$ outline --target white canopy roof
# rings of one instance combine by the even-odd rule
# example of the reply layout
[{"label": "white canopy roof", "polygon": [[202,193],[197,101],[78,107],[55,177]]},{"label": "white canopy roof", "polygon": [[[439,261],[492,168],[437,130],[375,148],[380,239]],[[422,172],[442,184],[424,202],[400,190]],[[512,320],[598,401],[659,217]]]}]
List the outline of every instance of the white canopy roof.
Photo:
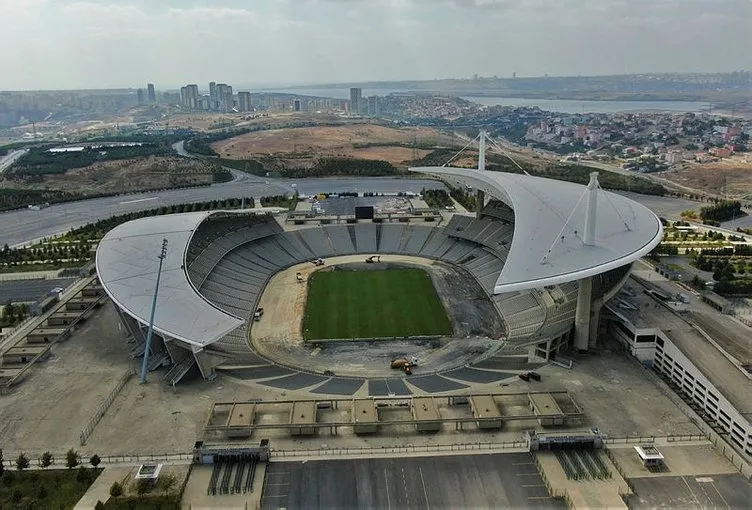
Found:
[{"label": "white canopy roof", "polygon": [[112,300],[123,310],[144,325],[148,325],[156,280],[162,239],[168,239],[167,254],[163,264],[154,323],[155,331],[167,338],[176,338],[200,348],[212,343],[243,324],[243,320],[217,308],[202,297],[191,284],[184,267],[184,256],[191,237],[200,223],[212,213],[208,212],[195,212],[142,218],[122,224],[107,233],[98,246],[96,261],[97,270],[101,283]]},{"label": "white canopy roof", "polygon": [[647,208],[625,197],[598,189],[597,196],[595,242],[592,246],[583,243],[588,199],[586,187],[578,184],[526,175],[448,167],[418,167],[409,170],[479,190],[509,205],[515,212],[514,234],[509,254],[494,288],[496,294],[542,287],[586,278],[630,263],[649,253],[662,240],[662,225],[657,216]]}]

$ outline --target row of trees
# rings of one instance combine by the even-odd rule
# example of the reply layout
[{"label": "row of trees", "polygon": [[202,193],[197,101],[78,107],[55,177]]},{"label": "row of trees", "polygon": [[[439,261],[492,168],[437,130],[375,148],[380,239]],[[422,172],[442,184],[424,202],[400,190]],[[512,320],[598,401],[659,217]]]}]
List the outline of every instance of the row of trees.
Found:
[{"label": "row of trees", "polygon": [[282,170],[282,176],[290,178],[340,176],[388,176],[398,174],[397,168],[387,161],[350,158],[320,158],[312,168],[291,168]]},{"label": "row of trees", "polygon": [[453,204],[452,200],[446,190],[440,189],[422,189],[421,194],[422,198],[430,208],[444,208]]},{"label": "row of trees", "polygon": [[15,304],[9,301],[2,307],[2,314],[0,314],[0,328],[14,327],[24,321],[29,316],[29,309],[27,303]]},{"label": "row of trees", "polygon": [[32,204],[55,203],[70,201],[82,198],[82,195],[55,190],[18,189],[12,188],[0,188],[0,211],[3,211],[27,207]]},{"label": "row of trees", "polygon": [[[655,195],[662,196],[666,194],[666,189],[661,185],[644,178],[635,176],[626,176],[606,171],[599,171],[598,179],[601,186],[605,189],[628,191],[650,195]],[[593,169],[582,165],[569,164],[567,165],[553,165],[548,167],[541,171],[535,170],[529,172],[544,177],[583,184],[589,183],[589,176]]]},{"label": "row of trees", "polygon": [[[78,452],[71,448],[65,455],[65,468],[72,469],[81,465],[81,457]],[[37,462],[39,467],[45,469],[55,463],[55,458],[48,450],[38,457]],[[29,459],[25,453],[20,453],[15,460],[15,466],[18,471],[22,471],[29,468],[31,464]],[[101,463],[101,459],[96,453],[89,458],[89,464],[95,468]],[[3,458],[3,452],[0,448],[0,478],[5,474],[5,462]]]},{"label": "row of trees", "polygon": [[724,200],[708,206],[703,206],[700,210],[700,218],[704,223],[713,222],[717,223],[726,221],[746,215],[746,213],[742,211],[741,202],[737,200]]},{"label": "row of trees", "polygon": [[296,207],[298,200],[298,195],[296,192],[293,196],[289,197],[285,195],[265,196],[260,198],[261,206],[266,207],[283,207],[293,211]]},{"label": "row of trees", "polygon": [[97,221],[72,230],[61,239],[66,240],[78,240],[85,239],[89,240],[100,239],[106,232],[119,225],[128,221],[145,217],[177,213],[205,211],[221,209],[237,209],[241,207],[244,201],[246,209],[254,207],[254,199],[250,197],[186,203],[168,206],[120,215]]},{"label": "row of trees", "polygon": [[9,248],[7,243],[0,252],[0,266],[14,265],[21,264],[48,261],[46,262],[56,263],[62,260],[73,261],[81,261],[91,259],[91,246],[87,240],[80,242],[57,243],[45,242],[31,246],[19,248]]},{"label": "row of trees", "polygon": [[476,200],[474,195],[460,188],[450,188],[450,193],[451,197],[464,207],[468,211],[473,212],[476,208]]},{"label": "row of trees", "polygon": [[172,149],[168,144],[150,143],[141,143],[141,145],[124,146],[88,147],[81,151],[69,152],[50,152],[48,146],[33,147],[9,169],[8,174],[11,179],[24,179],[30,177],[64,173],[72,169],[87,167],[98,161],[107,161],[136,158],[154,155],[169,155],[174,153]]},{"label": "row of trees", "polygon": [[699,253],[703,256],[727,257],[732,256],[752,256],[752,246],[739,244],[732,247],[714,248],[702,248]]}]

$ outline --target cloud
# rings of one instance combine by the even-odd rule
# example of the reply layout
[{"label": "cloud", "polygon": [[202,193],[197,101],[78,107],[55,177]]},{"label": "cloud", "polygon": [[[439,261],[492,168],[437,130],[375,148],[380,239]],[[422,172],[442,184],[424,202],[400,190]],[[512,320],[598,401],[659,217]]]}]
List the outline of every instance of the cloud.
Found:
[{"label": "cloud", "polygon": [[658,71],[707,71],[752,68],[749,28],[752,6],[750,0],[253,0],[159,0],[0,0],[4,23],[0,36],[0,45],[14,50],[0,53],[0,88],[42,88],[131,86],[149,81],[168,86],[213,80],[237,84],[329,82],[435,78],[480,75],[576,75]]}]

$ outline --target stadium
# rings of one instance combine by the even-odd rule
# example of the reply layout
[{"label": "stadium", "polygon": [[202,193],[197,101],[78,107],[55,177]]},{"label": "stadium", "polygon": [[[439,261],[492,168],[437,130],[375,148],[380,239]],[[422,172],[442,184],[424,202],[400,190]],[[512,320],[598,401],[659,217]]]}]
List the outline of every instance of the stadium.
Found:
[{"label": "stadium", "polygon": [[[266,209],[185,213],[144,218],[125,223],[110,231],[99,244],[96,261],[99,278],[129,335],[134,358],[144,355],[157,275],[161,264],[148,369],[170,366],[163,380],[176,385],[187,373],[211,379],[221,370],[296,381],[289,389],[314,388],[312,392],[350,394],[359,388],[347,378],[387,376],[390,357],[407,354],[423,359],[412,381],[442,379],[445,383],[420,388],[433,393],[463,387],[439,374],[474,382],[496,353],[512,348],[526,354],[527,362],[551,362],[565,347],[584,351],[595,347],[601,308],[625,283],[632,263],[651,251],[662,240],[662,223],[650,210],[632,200],[601,189],[594,173],[588,186],[524,175],[484,171],[482,159],[478,169],[427,166],[410,170],[475,193],[477,213],[412,211],[408,214],[336,215],[299,215]],[[168,247],[162,261],[157,255],[164,239]],[[468,316],[481,317],[480,323],[468,327]]]}]

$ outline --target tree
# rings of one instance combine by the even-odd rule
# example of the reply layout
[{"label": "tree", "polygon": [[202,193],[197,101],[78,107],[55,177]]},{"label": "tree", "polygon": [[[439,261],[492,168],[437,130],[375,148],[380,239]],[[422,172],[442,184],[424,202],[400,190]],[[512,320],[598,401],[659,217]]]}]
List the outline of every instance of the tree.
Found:
[{"label": "tree", "polygon": [[80,456],[76,451],[71,448],[66,454],[66,468],[71,469],[79,465]]},{"label": "tree", "polygon": [[134,482],[135,490],[138,495],[142,496],[148,492],[151,486],[151,480],[147,479],[139,479]]},{"label": "tree", "polygon": [[49,467],[52,463],[53,461],[53,457],[49,451],[43,453],[41,457],[39,459],[39,463],[40,467],[45,468]]},{"label": "tree", "polygon": [[175,474],[171,473],[166,475],[159,478],[158,483],[159,488],[166,494],[170,493],[175,487],[177,483],[177,478]]},{"label": "tree", "polygon": [[95,468],[101,463],[101,461],[100,457],[96,454],[94,454],[90,459],[89,461],[91,465]]},{"label": "tree", "polygon": [[123,489],[121,484],[117,482],[114,482],[111,487],[110,490],[110,496],[116,498],[122,495],[123,493]]},{"label": "tree", "polygon": [[17,457],[16,462],[16,466],[19,471],[21,471],[29,467],[30,463],[28,459],[24,453],[22,453]]}]

